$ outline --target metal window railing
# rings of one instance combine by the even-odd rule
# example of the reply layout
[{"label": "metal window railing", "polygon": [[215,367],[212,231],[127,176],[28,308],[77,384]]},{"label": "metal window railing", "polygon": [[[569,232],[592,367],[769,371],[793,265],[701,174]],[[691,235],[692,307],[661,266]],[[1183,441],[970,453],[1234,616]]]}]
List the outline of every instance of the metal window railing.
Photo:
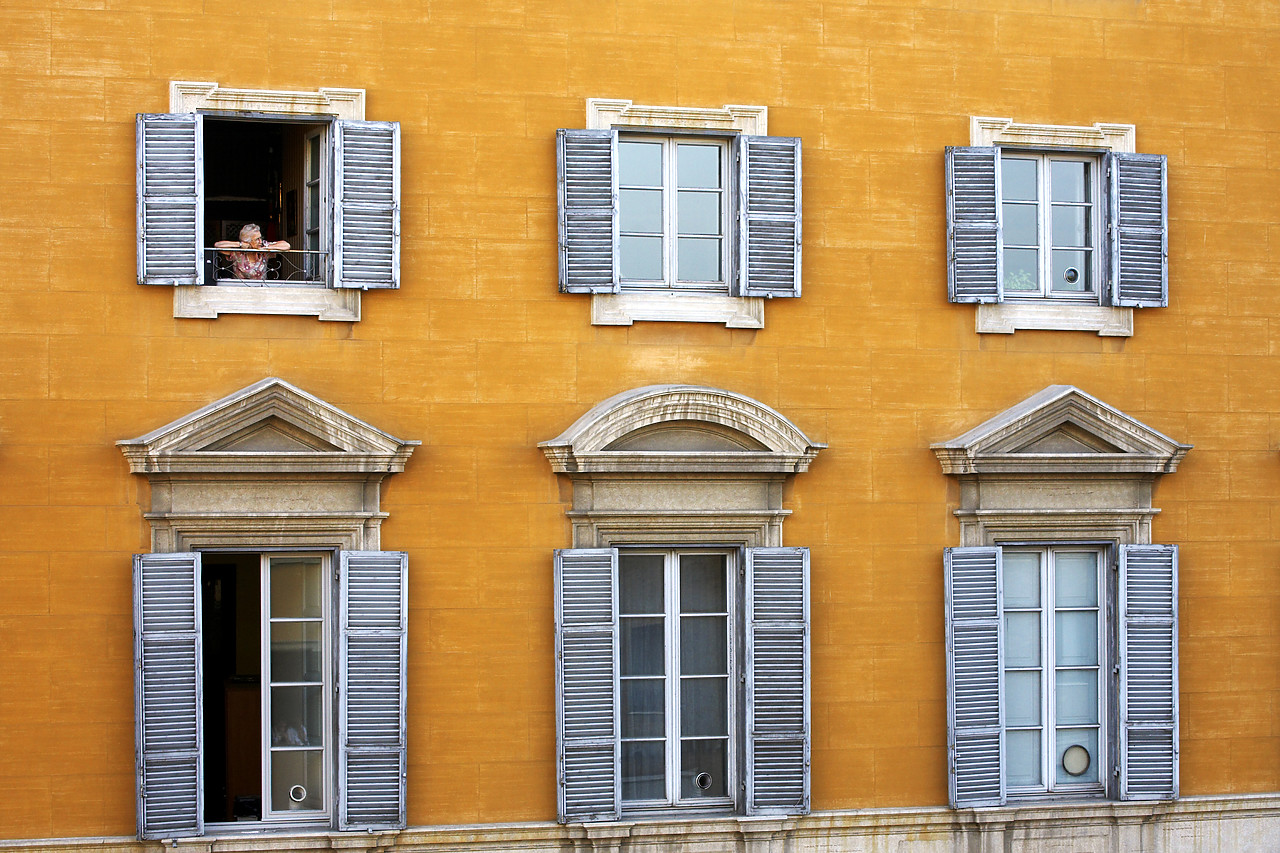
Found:
[{"label": "metal window railing", "polygon": [[253,286],[268,286],[272,284],[327,285],[329,277],[329,251],[205,247],[204,251],[205,281],[211,283]]}]

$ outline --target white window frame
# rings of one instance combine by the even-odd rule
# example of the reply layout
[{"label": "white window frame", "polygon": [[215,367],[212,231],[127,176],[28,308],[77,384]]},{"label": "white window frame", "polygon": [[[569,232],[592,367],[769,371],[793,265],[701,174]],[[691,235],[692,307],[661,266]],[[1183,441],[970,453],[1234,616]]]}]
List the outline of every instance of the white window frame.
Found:
[{"label": "white window frame", "polygon": [[[591,311],[593,325],[629,325],[636,321],[670,321],[722,323],[729,328],[764,328],[764,297],[740,297],[691,289],[671,288],[659,292],[632,290],[624,286],[623,292],[612,294],[592,294]],[[688,129],[692,131],[716,131],[767,136],[767,106],[727,105],[721,109],[634,105],[630,100],[592,98],[587,100],[587,129],[640,128]],[[732,237],[730,227],[724,236],[726,252]]]},{"label": "white window frame", "polygon": [[[1133,335],[1133,308],[1091,304],[1078,300],[1053,297],[977,304],[975,330],[981,334],[1011,334],[1020,329],[1095,331],[1100,336],[1128,337]],[[1086,150],[1136,154],[1136,127],[1130,124],[1102,123],[1084,126],[1017,123],[1009,118],[971,116],[970,121],[970,146],[1064,152]],[[1102,287],[1097,282],[1097,261],[1095,261],[1095,289]],[[1100,243],[1095,242],[1095,258]]]},{"label": "white window frame", "polygon": [[[742,592],[739,586],[739,550],[675,546],[670,548],[619,548],[619,584],[623,570],[622,560],[629,556],[660,555],[664,560],[663,582],[664,600],[664,676],[665,718],[664,722],[666,798],[662,800],[622,800],[623,813],[639,813],[676,810],[683,812],[699,809],[729,811],[737,809],[740,786],[739,761],[742,724],[736,689],[739,682],[738,627]],[[682,739],[680,697],[680,615],[677,598],[680,580],[679,564],[682,557],[691,554],[714,554],[725,558],[727,618],[727,699],[726,716],[727,732],[725,789],[729,792],[726,797],[685,799],[680,794],[681,783],[680,770]],[[620,745],[627,742],[620,730],[618,736]],[[633,677],[619,675],[621,682]],[[620,621],[629,617],[620,613]]]},{"label": "white window frame", "polygon": [[[320,320],[354,322],[360,319],[360,289],[281,284],[268,287],[178,285],[173,287],[173,310],[175,318],[215,318],[220,314],[249,314],[315,316]],[[311,117],[319,121],[341,119],[365,120],[365,90],[323,87],[312,92],[302,91],[223,88],[215,82],[174,81],[170,85],[170,113],[249,113],[266,118],[276,115],[284,117]]]}]

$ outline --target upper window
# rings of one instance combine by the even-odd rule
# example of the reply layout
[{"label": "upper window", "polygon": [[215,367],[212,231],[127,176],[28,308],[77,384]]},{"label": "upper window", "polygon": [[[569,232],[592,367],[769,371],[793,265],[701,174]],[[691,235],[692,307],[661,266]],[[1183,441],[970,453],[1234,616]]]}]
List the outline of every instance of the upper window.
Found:
[{"label": "upper window", "polygon": [[593,323],[627,324],[639,319],[722,322],[731,327],[763,326],[763,298],[800,295],[800,139],[764,136],[765,110],[761,107],[727,107],[723,110],[636,107],[627,102],[589,100],[589,129],[558,131],[560,287],[564,292],[593,293]]},{"label": "upper window", "polygon": [[1018,328],[1087,329],[1110,335],[1132,335],[1132,308],[1168,305],[1166,182],[1165,157],[1133,153],[1133,128],[1108,124],[1087,128],[1017,125],[1006,120],[974,119],[974,147],[946,149],[950,300],[979,303],[978,332],[1011,332]]},{"label": "upper window", "polygon": [[[219,89],[215,84],[174,84],[171,114],[138,115],[138,282],[175,286],[175,317],[210,317],[222,313],[292,313],[336,320],[359,319],[359,290],[399,287],[399,124],[363,121],[363,92],[324,89],[318,94]],[[217,290],[191,286],[221,285]]]}]

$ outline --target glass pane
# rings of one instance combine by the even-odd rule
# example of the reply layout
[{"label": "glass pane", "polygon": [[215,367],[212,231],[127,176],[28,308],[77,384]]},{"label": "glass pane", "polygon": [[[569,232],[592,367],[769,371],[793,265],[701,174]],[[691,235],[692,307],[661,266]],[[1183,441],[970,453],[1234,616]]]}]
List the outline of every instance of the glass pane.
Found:
[{"label": "glass pane", "polygon": [[637,555],[622,554],[619,558],[620,577],[619,586],[619,613],[624,614],[661,614],[665,611],[663,588],[664,557],[660,555],[641,554]]},{"label": "glass pane", "polygon": [[1002,208],[1002,234],[1006,246],[1036,246],[1038,241],[1037,206],[1018,203],[1003,203]]},{"label": "glass pane", "polygon": [[320,141],[319,136],[313,136],[308,138],[308,179],[311,181],[318,181],[320,174]]},{"label": "glass pane", "polygon": [[619,229],[624,232],[641,232],[653,234],[661,234],[663,230],[663,214],[662,210],[663,198],[662,190],[646,190],[624,189],[620,191],[619,208]]},{"label": "glass pane", "polygon": [[276,618],[316,618],[322,616],[323,579],[320,560],[316,558],[271,558],[270,563],[270,616]]},{"label": "glass pane", "polygon": [[1088,666],[1097,665],[1098,659],[1097,612],[1082,612],[1060,611],[1055,615],[1056,629],[1056,665],[1061,666]]},{"label": "glass pane", "polygon": [[660,676],[664,674],[664,652],[665,644],[663,617],[627,617],[620,620],[620,648],[619,652],[620,664],[620,676]]},{"label": "glass pane", "polygon": [[643,800],[666,799],[665,776],[665,743],[660,741],[628,742],[624,741],[621,745],[621,796],[623,800]]},{"label": "glass pane", "polygon": [[727,673],[727,629],[725,617],[708,616],[690,617],[681,618],[681,674],[686,675],[715,675]]},{"label": "glass pane", "polygon": [[315,229],[319,227],[320,219],[320,193],[318,187],[313,186],[307,188],[306,192],[308,199],[308,210],[305,225],[308,229]]},{"label": "glass pane", "polygon": [[1041,780],[1041,751],[1040,740],[1041,734],[1039,730],[1006,731],[1006,784],[1011,787],[1039,786],[1043,784]]},{"label": "glass pane", "polygon": [[1004,288],[1006,292],[1036,292],[1039,287],[1038,278],[1039,254],[1036,249],[1005,249],[1003,254],[1004,266]]},{"label": "glass pane", "polygon": [[1034,201],[1038,200],[1037,183],[1037,164],[1036,160],[1001,157],[1001,175],[1002,183],[1001,194],[1002,200],[1013,200]]},{"label": "glass pane", "polygon": [[705,736],[728,736],[727,709],[727,678],[681,678],[681,732],[684,737]]},{"label": "glass pane", "polygon": [[661,679],[645,679],[641,680],[623,679],[620,684],[621,734],[622,738],[653,737],[663,738],[665,732],[665,681]]},{"label": "glass pane", "polygon": [[621,236],[620,241],[619,262],[620,276],[625,279],[653,281],[661,281],[663,277],[662,245],[663,241],[661,237],[645,237]]},{"label": "glass pane", "polygon": [[323,795],[323,753],[319,750],[272,751],[270,760],[271,790],[271,809],[275,811],[296,810],[311,810],[324,808]]},{"label": "glass pane", "polygon": [[1006,723],[1010,726],[1038,726],[1041,722],[1041,696],[1040,675],[1039,671],[1017,671],[1005,673],[1006,711]]},{"label": "glass pane", "polygon": [[1052,255],[1052,291],[1082,292],[1091,292],[1090,253],[1086,251],[1064,250],[1053,250]]},{"label": "glass pane", "polygon": [[726,598],[725,567],[726,558],[723,554],[684,554],[679,557],[680,573],[680,609],[682,613],[727,613]]},{"label": "glass pane", "polygon": [[720,179],[720,153],[722,149],[717,145],[679,144],[677,148],[677,186],[681,188],[719,188],[721,184]]},{"label": "glass pane", "polygon": [[1088,163],[1079,161],[1055,161],[1050,163],[1051,200],[1055,202],[1067,201],[1080,202],[1088,202]]},{"label": "glass pane", "polygon": [[276,682],[318,682],[322,680],[322,663],[323,625],[318,622],[276,622],[271,624],[271,647],[270,651],[271,681]]},{"label": "glass pane", "polygon": [[1055,556],[1055,593],[1057,607],[1094,607],[1098,606],[1097,581],[1097,554],[1092,552],[1058,552]]},{"label": "glass pane", "polygon": [[324,742],[324,727],[322,719],[323,701],[323,688],[319,686],[273,686],[270,690],[271,718],[271,746],[321,746]]},{"label": "glass pane", "polygon": [[1054,246],[1075,247],[1089,247],[1089,208],[1073,206],[1053,206],[1052,211],[1052,241]]},{"label": "glass pane", "polygon": [[[1099,778],[1100,763],[1098,759],[1099,753],[1099,732],[1097,728],[1090,729],[1059,729],[1056,734],[1055,765],[1055,779],[1057,783],[1097,783]],[[1066,771],[1063,759],[1066,752],[1072,745],[1081,745],[1088,754],[1087,768],[1077,776]],[[1073,764],[1072,770],[1080,770],[1079,764]]]},{"label": "glass pane", "polygon": [[681,191],[678,195],[678,233],[684,235],[694,234],[701,235],[721,235],[720,193]]},{"label": "glass pane", "polygon": [[1098,724],[1098,671],[1094,669],[1084,670],[1057,670],[1056,675],[1056,720],[1058,724],[1083,725]]},{"label": "glass pane", "polygon": [[678,281],[694,281],[717,282],[721,280],[720,261],[720,240],[716,238],[697,238],[679,237],[678,242]]},{"label": "glass pane", "polygon": [[1040,615],[1036,613],[1006,613],[1005,652],[1005,667],[1034,667],[1040,665],[1040,647],[1041,643],[1040,624]]},{"label": "glass pane", "polygon": [[619,184],[629,186],[662,186],[662,143],[655,142],[620,141],[617,146],[618,152]]},{"label": "glass pane", "polygon": [[727,777],[727,740],[695,740],[681,742],[680,798],[712,797],[727,797],[726,785]]},{"label": "glass pane", "polygon": [[1005,551],[1002,558],[1004,607],[1009,608],[1038,608],[1040,604],[1040,553]]}]

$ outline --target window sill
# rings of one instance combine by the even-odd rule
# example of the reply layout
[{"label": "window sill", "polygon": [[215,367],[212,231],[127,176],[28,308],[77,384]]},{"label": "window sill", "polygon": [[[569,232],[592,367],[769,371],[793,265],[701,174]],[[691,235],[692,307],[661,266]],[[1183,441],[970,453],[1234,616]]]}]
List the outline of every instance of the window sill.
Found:
[{"label": "window sill", "polygon": [[657,321],[722,323],[729,328],[747,328],[758,329],[764,327],[764,299],[759,297],[734,297],[726,295],[670,292],[666,293],[640,293],[592,294],[592,325],[630,325],[635,321]]},{"label": "window sill", "polygon": [[1133,336],[1133,309],[1102,306],[1051,302],[1037,303],[978,304],[976,318],[976,331],[980,334],[1011,334],[1018,330],[1096,331],[1098,335],[1128,337]]},{"label": "window sill", "polygon": [[323,321],[339,321],[354,322],[360,319],[360,290],[299,286],[277,285],[262,287],[238,286],[188,286],[174,286],[173,314],[175,318],[193,318],[214,319],[220,314],[245,314],[314,316]]}]

